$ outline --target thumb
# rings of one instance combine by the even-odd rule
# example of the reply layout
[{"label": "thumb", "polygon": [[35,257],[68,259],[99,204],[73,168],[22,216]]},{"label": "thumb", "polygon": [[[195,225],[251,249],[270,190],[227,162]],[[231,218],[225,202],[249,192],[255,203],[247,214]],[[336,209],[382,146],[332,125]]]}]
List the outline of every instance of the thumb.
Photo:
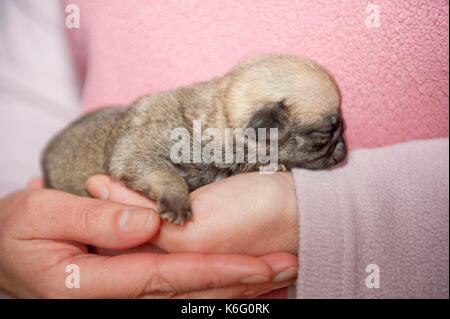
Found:
[{"label": "thumb", "polygon": [[19,202],[26,206],[21,211],[27,216],[22,216],[18,231],[18,236],[23,239],[46,239],[69,240],[109,249],[126,249],[146,243],[159,231],[160,219],[158,214],[154,209],[144,208],[77,196],[64,192],[52,190],[34,190],[26,193],[25,198]]}]

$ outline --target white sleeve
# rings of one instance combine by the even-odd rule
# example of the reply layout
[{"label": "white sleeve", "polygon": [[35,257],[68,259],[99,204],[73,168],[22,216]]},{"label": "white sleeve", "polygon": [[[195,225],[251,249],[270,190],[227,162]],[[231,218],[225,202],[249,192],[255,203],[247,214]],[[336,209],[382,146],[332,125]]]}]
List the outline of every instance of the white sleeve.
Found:
[{"label": "white sleeve", "polygon": [[79,114],[79,90],[65,34],[64,19],[64,11],[58,0],[37,1],[33,0],[16,1],[0,0],[0,155],[0,197],[13,190],[23,188],[30,178],[40,176],[39,158],[41,151],[51,136]]}]

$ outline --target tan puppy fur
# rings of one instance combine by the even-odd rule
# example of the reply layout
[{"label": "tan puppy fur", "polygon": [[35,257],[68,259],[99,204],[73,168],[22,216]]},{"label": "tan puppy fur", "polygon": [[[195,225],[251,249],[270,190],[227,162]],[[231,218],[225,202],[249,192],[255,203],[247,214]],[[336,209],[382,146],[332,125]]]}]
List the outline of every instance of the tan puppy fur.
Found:
[{"label": "tan puppy fur", "polygon": [[278,128],[278,162],[287,168],[300,167],[316,169],[329,167],[345,159],[346,150],[343,134],[344,129],[340,111],[340,93],[335,81],[323,67],[305,58],[287,55],[266,54],[257,56],[242,62],[224,76],[171,91],[144,96],[127,108],[108,108],[91,113],[74,122],[51,141],[43,153],[42,162],[46,186],[89,197],[85,185],[88,176],[100,173],[108,174],[148,197],[157,201],[159,211],[162,217],[174,223],[180,224],[191,218],[189,192],[201,186],[234,174],[257,170],[260,165],[248,163],[215,164],[199,163],[172,163],[169,153],[175,142],[169,138],[173,129],[183,127],[193,134],[193,120],[201,120],[203,130],[209,127],[218,128],[224,134],[225,128]]}]

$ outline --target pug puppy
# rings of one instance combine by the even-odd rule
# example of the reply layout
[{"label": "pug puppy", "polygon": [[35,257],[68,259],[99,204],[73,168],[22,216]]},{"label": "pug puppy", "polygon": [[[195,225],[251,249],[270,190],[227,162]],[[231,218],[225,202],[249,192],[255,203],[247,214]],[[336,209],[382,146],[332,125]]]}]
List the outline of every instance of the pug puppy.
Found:
[{"label": "pug puppy", "polygon": [[[89,196],[85,186],[88,177],[95,174],[106,174],[155,201],[161,217],[175,224],[182,224],[192,217],[188,193],[201,186],[235,174],[258,170],[261,164],[248,162],[217,163],[193,162],[174,163],[170,155],[176,141],[170,136],[175,128],[185,128],[190,135],[194,134],[193,121],[201,121],[202,129],[208,127],[217,128],[224,137],[226,128],[277,129],[278,164],[288,170],[295,167],[313,169],[327,168],[342,161],[347,153],[343,136],[344,126],[340,109],[340,92],[334,79],[322,66],[306,58],[289,55],[263,54],[243,61],[224,76],[170,91],[144,96],[127,108],[106,108],[90,113],[74,122],[52,139],[45,149],[41,161],[46,187],[60,190],[83,196]],[[191,149],[190,159],[194,157],[195,150]],[[205,145],[207,141],[201,140],[201,146]]]}]

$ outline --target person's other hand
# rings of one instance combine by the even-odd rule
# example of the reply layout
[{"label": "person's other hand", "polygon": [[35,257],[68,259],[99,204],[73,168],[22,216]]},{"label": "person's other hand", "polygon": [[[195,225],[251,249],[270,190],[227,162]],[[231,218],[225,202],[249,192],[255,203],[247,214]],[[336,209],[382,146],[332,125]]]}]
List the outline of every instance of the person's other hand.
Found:
[{"label": "person's other hand", "polygon": [[[169,297],[212,297],[229,298],[252,297],[280,286],[287,286],[293,279],[279,276],[274,280],[274,272],[279,274],[296,264],[296,259],[287,254],[273,254],[259,258],[240,255],[207,255],[190,253],[170,254],[132,253],[114,256],[104,256],[88,253],[88,245],[114,250],[128,249],[150,241],[159,231],[160,219],[155,211],[151,209],[81,197],[58,191],[42,189],[32,189],[13,193],[0,200],[0,289],[15,297],[86,298]],[[80,270],[80,288],[66,288],[66,266],[76,264]],[[38,184],[31,182],[31,188],[39,188]]]},{"label": "person's other hand", "polygon": [[[190,194],[192,204],[193,220],[189,221],[183,226],[174,225],[165,221],[158,235],[152,240],[153,244],[164,250],[171,252],[232,253],[244,254],[257,256],[277,252],[285,252],[297,255],[298,241],[298,216],[294,183],[290,172],[278,172],[274,174],[261,174],[257,173],[241,174],[201,187]],[[155,203],[143,196],[125,187],[122,183],[111,180],[107,175],[95,175],[88,180],[87,187],[90,193],[95,197],[138,206],[156,208]]]}]

